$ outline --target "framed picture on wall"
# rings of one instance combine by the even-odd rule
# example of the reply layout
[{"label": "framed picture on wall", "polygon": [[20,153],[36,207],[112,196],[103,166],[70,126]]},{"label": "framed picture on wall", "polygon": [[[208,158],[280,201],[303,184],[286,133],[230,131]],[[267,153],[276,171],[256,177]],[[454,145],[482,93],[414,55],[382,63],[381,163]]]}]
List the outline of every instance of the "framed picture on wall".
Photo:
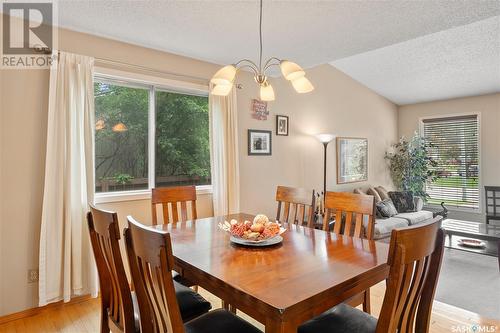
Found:
[{"label": "framed picture on wall", "polygon": [[248,155],[272,155],[272,132],[264,130],[258,130],[248,129]]},{"label": "framed picture on wall", "polygon": [[276,118],[276,135],[283,136],[288,136],[289,122],[289,117],[287,116],[281,115],[277,115]]},{"label": "framed picture on wall", "polygon": [[368,179],[368,140],[365,138],[336,137],[337,149],[337,184],[341,184],[365,181]]}]

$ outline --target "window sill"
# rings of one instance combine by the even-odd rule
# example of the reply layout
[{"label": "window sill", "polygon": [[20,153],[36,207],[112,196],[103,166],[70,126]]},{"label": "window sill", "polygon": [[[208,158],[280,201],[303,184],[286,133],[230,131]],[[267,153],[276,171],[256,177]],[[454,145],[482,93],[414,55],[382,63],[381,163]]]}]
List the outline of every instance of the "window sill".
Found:
[{"label": "window sill", "polygon": [[[117,202],[136,201],[141,200],[151,200],[151,190],[147,189],[148,190],[123,191],[100,193],[96,193],[94,200],[96,204],[108,203]],[[203,185],[196,187],[197,195],[202,195],[213,194],[212,185]]]}]

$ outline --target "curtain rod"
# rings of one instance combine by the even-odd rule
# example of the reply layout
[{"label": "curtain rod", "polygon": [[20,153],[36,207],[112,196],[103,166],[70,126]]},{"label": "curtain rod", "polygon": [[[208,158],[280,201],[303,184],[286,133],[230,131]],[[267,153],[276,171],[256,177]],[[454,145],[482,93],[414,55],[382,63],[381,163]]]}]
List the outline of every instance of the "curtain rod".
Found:
[{"label": "curtain rod", "polygon": [[[113,65],[118,65],[126,67],[133,68],[152,73],[157,73],[172,77],[182,78],[187,79],[193,80],[201,82],[206,85],[208,85],[210,79],[200,77],[182,74],[166,71],[154,69],[145,66],[118,61],[106,58],[92,57],[98,62],[105,63]],[[33,49],[38,53],[48,54],[52,54],[52,50],[48,48],[44,47],[34,47]],[[59,57],[61,51],[59,49],[57,52],[57,57]]]},{"label": "curtain rod", "polygon": [[114,65],[118,65],[131,68],[137,69],[148,72],[153,73],[157,73],[162,74],[168,76],[187,79],[193,80],[201,82],[207,86],[210,79],[193,76],[182,74],[166,71],[154,69],[145,66],[118,61],[105,58],[94,57],[95,61],[102,63]]},{"label": "curtain rod", "polygon": [[[99,62],[106,63],[113,65],[118,65],[126,67],[133,68],[152,73],[157,73],[162,74],[168,76],[187,79],[198,81],[205,85],[209,85],[209,79],[195,76],[187,75],[166,71],[154,69],[145,66],[118,61],[106,58],[92,57]],[[48,48],[44,47],[34,47],[33,49],[39,53],[47,54],[51,54],[52,50]],[[242,84],[237,84],[234,86],[238,89],[242,89]],[[59,57],[61,50],[57,50],[57,56]]]},{"label": "curtain rod", "polygon": [[[109,59],[103,58],[94,57],[95,61],[111,64],[111,65],[116,64],[127,67],[134,68],[150,72],[151,73],[158,73],[170,76],[181,78],[185,78],[198,81],[205,85],[209,85],[209,79],[181,74],[153,69],[144,66],[117,61]],[[243,85],[240,83],[233,85],[238,89],[243,89]]]}]

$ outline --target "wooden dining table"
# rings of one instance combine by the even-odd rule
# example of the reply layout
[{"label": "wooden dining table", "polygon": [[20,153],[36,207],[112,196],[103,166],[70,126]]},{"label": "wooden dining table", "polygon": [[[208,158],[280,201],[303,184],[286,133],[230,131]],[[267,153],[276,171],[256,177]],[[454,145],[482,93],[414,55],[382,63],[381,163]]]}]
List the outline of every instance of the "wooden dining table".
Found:
[{"label": "wooden dining table", "polygon": [[295,225],[284,225],[288,230],[282,234],[283,238],[282,243],[269,247],[246,247],[230,243],[230,235],[219,228],[218,223],[235,219],[239,221],[253,220],[253,215],[240,213],[236,214],[154,226],[170,232],[175,260],[175,269],[187,279],[197,284],[263,324],[267,333],[297,332],[297,327],[301,324],[349,298],[387,278],[389,270],[387,263],[388,253],[388,245],[384,243],[346,236]]}]

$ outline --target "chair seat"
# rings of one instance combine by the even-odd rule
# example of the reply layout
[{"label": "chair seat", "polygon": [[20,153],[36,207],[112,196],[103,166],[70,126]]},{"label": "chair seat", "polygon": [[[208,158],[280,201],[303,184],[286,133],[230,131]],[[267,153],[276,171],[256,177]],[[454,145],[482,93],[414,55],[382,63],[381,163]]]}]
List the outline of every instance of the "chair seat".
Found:
[{"label": "chair seat", "polygon": [[259,329],[228,311],[219,309],[207,313],[185,324],[185,329],[186,333],[258,333],[262,333]]},{"label": "chair seat", "polygon": [[350,306],[342,303],[313,319],[305,323],[298,328],[298,333],[341,333],[345,332],[354,333],[373,333],[376,331],[377,319],[366,313]]},{"label": "chair seat", "polygon": [[174,280],[174,285],[176,296],[181,314],[183,322],[186,322],[208,312],[211,308],[211,303],[206,300],[199,294],[190,288],[183,285],[175,281]]},{"label": "chair seat", "polygon": [[[206,300],[200,295],[191,289],[185,286],[174,281],[174,286],[178,303],[182,318],[183,322],[187,322],[208,312],[211,308],[211,303]],[[140,331],[140,319],[139,307],[136,296],[135,292],[132,292],[132,299],[134,310],[134,318],[135,322],[136,332]]]}]

